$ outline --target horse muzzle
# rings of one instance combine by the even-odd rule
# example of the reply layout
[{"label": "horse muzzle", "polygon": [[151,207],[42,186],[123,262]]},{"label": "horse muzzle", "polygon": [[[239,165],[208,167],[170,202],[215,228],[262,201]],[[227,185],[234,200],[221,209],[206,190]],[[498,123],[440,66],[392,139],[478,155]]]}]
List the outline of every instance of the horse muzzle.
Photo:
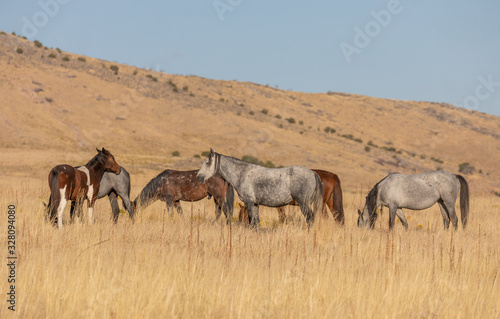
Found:
[{"label": "horse muzzle", "polygon": [[196,178],[196,180],[200,183],[204,184],[205,182],[205,177],[203,176],[197,175]]}]

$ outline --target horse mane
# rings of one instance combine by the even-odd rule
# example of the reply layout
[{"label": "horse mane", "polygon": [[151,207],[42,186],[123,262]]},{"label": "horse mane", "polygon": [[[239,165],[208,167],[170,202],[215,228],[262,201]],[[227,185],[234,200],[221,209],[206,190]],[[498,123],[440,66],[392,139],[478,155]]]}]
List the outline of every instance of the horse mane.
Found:
[{"label": "horse mane", "polygon": [[376,209],[378,193],[378,188],[380,183],[386,179],[387,177],[391,175],[390,173],[376,184],[374,186],[370,191],[366,197],[366,206],[368,210],[370,218],[370,227],[374,228],[375,222],[378,216],[375,211]]},{"label": "horse mane", "polygon": [[156,200],[156,196],[157,196],[163,183],[163,177],[166,175],[171,173],[171,170],[165,170],[157,176],[150,181],[143,189],[133,202],[137,206],[144,206],[143,208],[149,205],[152,201]]}]

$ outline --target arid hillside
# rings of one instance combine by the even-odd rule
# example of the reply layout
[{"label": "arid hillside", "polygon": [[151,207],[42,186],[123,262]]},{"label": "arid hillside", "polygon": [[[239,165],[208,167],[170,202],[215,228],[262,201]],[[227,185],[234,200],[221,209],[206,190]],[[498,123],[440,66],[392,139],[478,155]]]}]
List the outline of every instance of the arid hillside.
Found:
[{"label": "arid hillside", "polygon": [[[473,193],[500,194],[500,118],[439,103],[390,100],[333,92],[314,94],[288,91],[246,82],[213,80],[192,76],[172,75],[77,55],[54,49],[4,33],[0,35],[0,179],[6,183],[16,181],[20,176],[44,180],[51,167],[58,163],[83,164],[94,155],[96,147],[106,146],[133,175],[151,178],[166,168],[187,169],[199,168],[201,153],[212,147],[218,152],[237,157],[249,155],[277,166],[298,165],[329,170],[340,175],[345,190],[366,189],[392,171],[412,173],[441,169],[463,174],[471,184]],[[132,185],[132,195],[137,194],[144,185]]]}]

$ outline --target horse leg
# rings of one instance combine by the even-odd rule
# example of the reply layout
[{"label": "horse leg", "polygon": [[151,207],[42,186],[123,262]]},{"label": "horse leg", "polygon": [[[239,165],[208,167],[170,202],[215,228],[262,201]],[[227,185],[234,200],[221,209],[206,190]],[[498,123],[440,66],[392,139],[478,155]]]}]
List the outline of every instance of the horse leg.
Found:
[{"label": "horse leg", "polygon": [[118,220],[120,210],[119,207],[117,198],[117,194],[113,191],[112,192],[108,194],[108,196],[110,203],[112,209],[113,219],[114,224],[116,224]]},{"label": "horse leg", "polygon": [[403,211],[402,209],[397,209],[396,214],[399,219],[406,230],[408,229],[408,224]]},{"label": "horse leg", "polygon": [[125,208],[129,214],[130,218],[132,221],[132,223],[135,223],[135,216],[134,218],[135,212],[134,208],[132,205],[128,196],[127,195],[125,196],[120,196],[122,199],[122,203]]},{"label": "horse leg", "polygon": [[306,221],[308,228],[310,228],[314,222],[315,217],[314,214],[314,213],[311,207],[305,204],[304,204],[299,205],[299,206],[302,212],[306,219]]},{"label": "horse leg", "polygon": [[450,220],[449,215],[447,209],[444,204],[442,200],[440,199],[438,202],[443,219],[444,227],[445,230],[449,228]]},{"label": "horse leg", "polygon": [[278,212],[279,216],[279,222],[281,223],[285,223],[286,219],[285,208],[285,206],[280,206],[282,207],[277,207]]},{"label": "horse leg", "polygon": [[455,202],[451,200],[444,201],[443,199],[443,203],[446,208],[449,217],[455,229],[455,231],[458,227],[458,218],[456,214],[454,204]]},{"label": "horse leg", "polygon": [[88,221],[89,225],[93,224],[93,207],[94,201],[89,200],[87,201],[88,207]]},{"label": "horse leg", "polygon": [[391,230],[393,229],[395,220],[396,212],[398,209],[398,207],[396,205],[392,204],[389,207],[389,229]]},{"label": "horse leg", "polygon": [[168,211],[169,213],[172,208],[172,214],[173,212],[173,208],[174,204],[173,197],[166,197],[165,200],[167,209],[167,213]]},{"label": "horse leg", "polygon": [[259,212],[259,207],[253,203],[245,203],[246,208],[247,208],[249,219],[249,223],[251,227],[258,227],[260,223]]},{"label": "horse leg", "polygon": [[182,208],[180,204],[180,201],[176,201],[174,202],[174,206],[176,209],[178,214],[183,214],[183,212]]},{"label": "horse leg", "polygon": [[[215,221],[218,221],[221,215],[222,211],[221,207],[219,203],[214,196],[215,210]],[[226,212],[224,212],[226,217],[227,219],[227,215]]]},{"label": "horse leg", "polygon": [[65,196],[66,186],[62,189],[60,189],[60,196],[59,205],[57,211],[57,220],[58,228],[60,229],[63,227],[62,218],[67,202],[67,200]]}]

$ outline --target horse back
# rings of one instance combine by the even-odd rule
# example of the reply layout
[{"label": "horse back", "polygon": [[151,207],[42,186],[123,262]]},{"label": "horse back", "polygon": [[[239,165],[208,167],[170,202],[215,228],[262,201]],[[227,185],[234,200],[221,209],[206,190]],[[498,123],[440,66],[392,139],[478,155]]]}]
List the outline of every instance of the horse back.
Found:
[{"label": "horse back", "polygon": [[[55,166],[50,172],[49,175],[49,187],[51,187],[51,192],[57,191],[66,188],[66,194],[65,192],[66,199],[71,200],[75,200],[78,196],[81,189],[81,183],[82,179],[81,172],[76,169],[72,166],[65,164]],[[56,182],[52,179],[57,179],[57,182]],[[86,176],[85,179],[86,182]]]}]

